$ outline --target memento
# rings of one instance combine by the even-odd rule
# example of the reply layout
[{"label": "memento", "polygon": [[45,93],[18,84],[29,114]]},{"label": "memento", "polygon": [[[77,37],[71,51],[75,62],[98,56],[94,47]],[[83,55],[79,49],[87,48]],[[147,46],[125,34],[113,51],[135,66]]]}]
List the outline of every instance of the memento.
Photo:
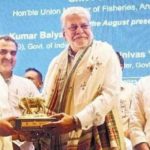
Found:
[{"label": "memento", "polygon": [[14,127],[16,130],[25,131],[34,131],[43,132],[42,124],[43,125],[47,123],[52,121],[56,121],[56,119],[52,117],[48,116],[47,115],[46,113],[45,100],[39,97],[25,97],[23,98],[22,98],[19,104],[20,109],[22,109],[23,115],[17,118],[16,118]]}]

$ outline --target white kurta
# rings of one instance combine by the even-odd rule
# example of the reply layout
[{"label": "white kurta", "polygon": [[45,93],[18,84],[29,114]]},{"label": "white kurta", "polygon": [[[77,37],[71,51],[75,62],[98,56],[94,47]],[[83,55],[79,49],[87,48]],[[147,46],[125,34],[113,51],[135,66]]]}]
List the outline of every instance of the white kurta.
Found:
[{"label": "white kurta", "polygon": [[136,97],[133,102],[131,108],[133,111],[130,121],[130,128],[131,136],[131,140],[134,146],[138,144],[143,142],[147,142],[149,145],[150,147],[150,75],[139,80],[139,82],[137,84],[136,93]]},{"label": "white kurta", "polygon": [[[91,49],[86,53],[84,57],[79,64],[75,71],[74,79],[73,83],[74,83],[73,99],[74,105],[73,109],[77,116],[80,120],[83,128],[87,129],[94,125],[98,125],[102,124],[107,113],[116,106],[118,102],[116,96],[119,91],[119,84],[121,80],[121,71],[119,63],[116,54],[112,48],[108,43],[99,41],[93,41]],[[59,56],[55,58],[49,67],[44,84],[43,95],[46,96],[52,95],[53,90],[55,86],[55,78],[59,73],[59,69],[65,70],[65,62],[68,57],[67,49],[62,52]],[[98,88],[101,92],[99,96],[98,96],[89,104],[90,99],[94,97],[95,92]],[[74,61],[76,61],[78,56],[83,52],[79,51],[75,56]],[[63,68],[59,68],[61,62]],[[92,76],[91,73],[91,68],[92,69]],[[80,110],[82,111],[75,111]]]},{"label": "white kurta", "polygon": [[[11,79],[5,82],[5,81],[1,75],[0,76],[0,116],[1,118],[5,118],[13,116],[20,116],[21,114],[21,112],[18,106],[19,102],[21,97],[30,96],[34,96],[39,95],[39,93],[37,89],[33,83],[29,80],[22,77],[21,77],[14,75],[11,78]],[[0,150],[10,150],[12,149],[12,145],[11,136],[7,136],[9,137],[0,137]],[[28,150],[33,147],[32,143],[30,142],[25,143],[28,144]]]},{"label": "white kurta", "polygon": [[[65,112],[71,115],[75,115],[79,118],[83,130],[87,130],[93,126],[97,126],[104,123],[105,117],[111,110],[113,111],[116,124],[118,131],[119,136],[121,143],[121,147],[124,147],[124,142],[122,138],[123,136],[119,118],[117,113],[118,113],[116,106],[118,106],[119,101],[118,100],[119,87],[121,79],[121,70],[119,62],[115,52],[111,46],[108,43],[94,40],[92,44],[85,50],[79,50],[70,64],[68,57],[68,52],[69,48],[67,47],[59,56],[54,59],[49,68],[45,80],[43,90],[43,94],[47,100],[49,108],[54,112],[57,104],[55,100],[61,101],[61,105]],[[117,143],[113,141],[111,144],[115,147]],[[58,96],[62,91],[62,95],[55,97],[58,90]],[[78,136],[80,136],[80,133],[78,131]],[[65,81],[69,81],[69,85],[67,82]]]}]

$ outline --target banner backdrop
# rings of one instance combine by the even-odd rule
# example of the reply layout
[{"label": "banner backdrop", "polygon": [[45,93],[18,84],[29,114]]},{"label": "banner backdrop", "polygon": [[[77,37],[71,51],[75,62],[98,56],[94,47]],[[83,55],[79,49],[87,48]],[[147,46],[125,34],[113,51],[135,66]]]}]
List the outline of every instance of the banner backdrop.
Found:
[{"label": "banner backdrop", "polygon": [[95,39],[105,41],[111,44],[116,51],[119,51],[124,58],[125,62],[125,68],[123,72],[123,76],[124,80],[128,80],[130,82],[135,82],[141,77],[146,75],[150,75],[150,0],[82,0],[4,0],[0,2],[0,35],[9,35],[16,39],[19,44],[19,49],[17,59],[17,63],[14,72],[19,75],[23,75],[26,68],[30,67],[34,67],[41,71],[44,77],[47,70],[48,66],[52,59],[62,51],[66,45],[65,41],[62,37],[61,29],[60,16],[62,14],[63,10],[70,6],[82,6],[90,10],[92,17],[92,22],[91,22],[95,38]]}]

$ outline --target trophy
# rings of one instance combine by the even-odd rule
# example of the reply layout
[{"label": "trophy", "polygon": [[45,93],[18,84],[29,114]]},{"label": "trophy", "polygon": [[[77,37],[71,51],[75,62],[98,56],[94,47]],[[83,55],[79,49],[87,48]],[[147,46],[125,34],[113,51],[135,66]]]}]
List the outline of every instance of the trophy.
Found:
[{"label": "trophy", "polygon": [[47,136],[47,132],[42,128],[43,125],[49,122],[56,121],[56,118],[51,117],[46,114],[45,100],[43,98],[37,97],[23,97],[20,101],[19,106],[21,110],[22,108],[23,115],[17,118],[16,118],[14,126],[15,129],[21,131],[26,132],[30,132],[34,135],[37,135],[32,137],[35,138],[37,138],[37,136],[42,134],[43,137],[43,134]]}]

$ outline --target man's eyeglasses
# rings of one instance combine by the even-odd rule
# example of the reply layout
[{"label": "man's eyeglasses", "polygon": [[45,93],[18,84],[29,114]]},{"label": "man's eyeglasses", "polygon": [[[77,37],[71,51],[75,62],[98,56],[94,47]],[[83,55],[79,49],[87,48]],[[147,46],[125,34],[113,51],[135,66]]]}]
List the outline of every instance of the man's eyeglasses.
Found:
[{"label": "man's eyeglasses", "polygon": [[79,27],[83,29],[83,30],[88,29],[90,25],[88,24],[80,24],[82,25],[77,26],[79,25],[72,25],[69,27],[66,28],[69,29],[71,31],[76,31],[78,28]]},{"label": "man's eyeglasses", "polygon": [[5,49],[0,49],[0,55],[7,55],[5,54],[10,53],[11,56],[16,56],[17,51],[15,50],[9,51]]}]

